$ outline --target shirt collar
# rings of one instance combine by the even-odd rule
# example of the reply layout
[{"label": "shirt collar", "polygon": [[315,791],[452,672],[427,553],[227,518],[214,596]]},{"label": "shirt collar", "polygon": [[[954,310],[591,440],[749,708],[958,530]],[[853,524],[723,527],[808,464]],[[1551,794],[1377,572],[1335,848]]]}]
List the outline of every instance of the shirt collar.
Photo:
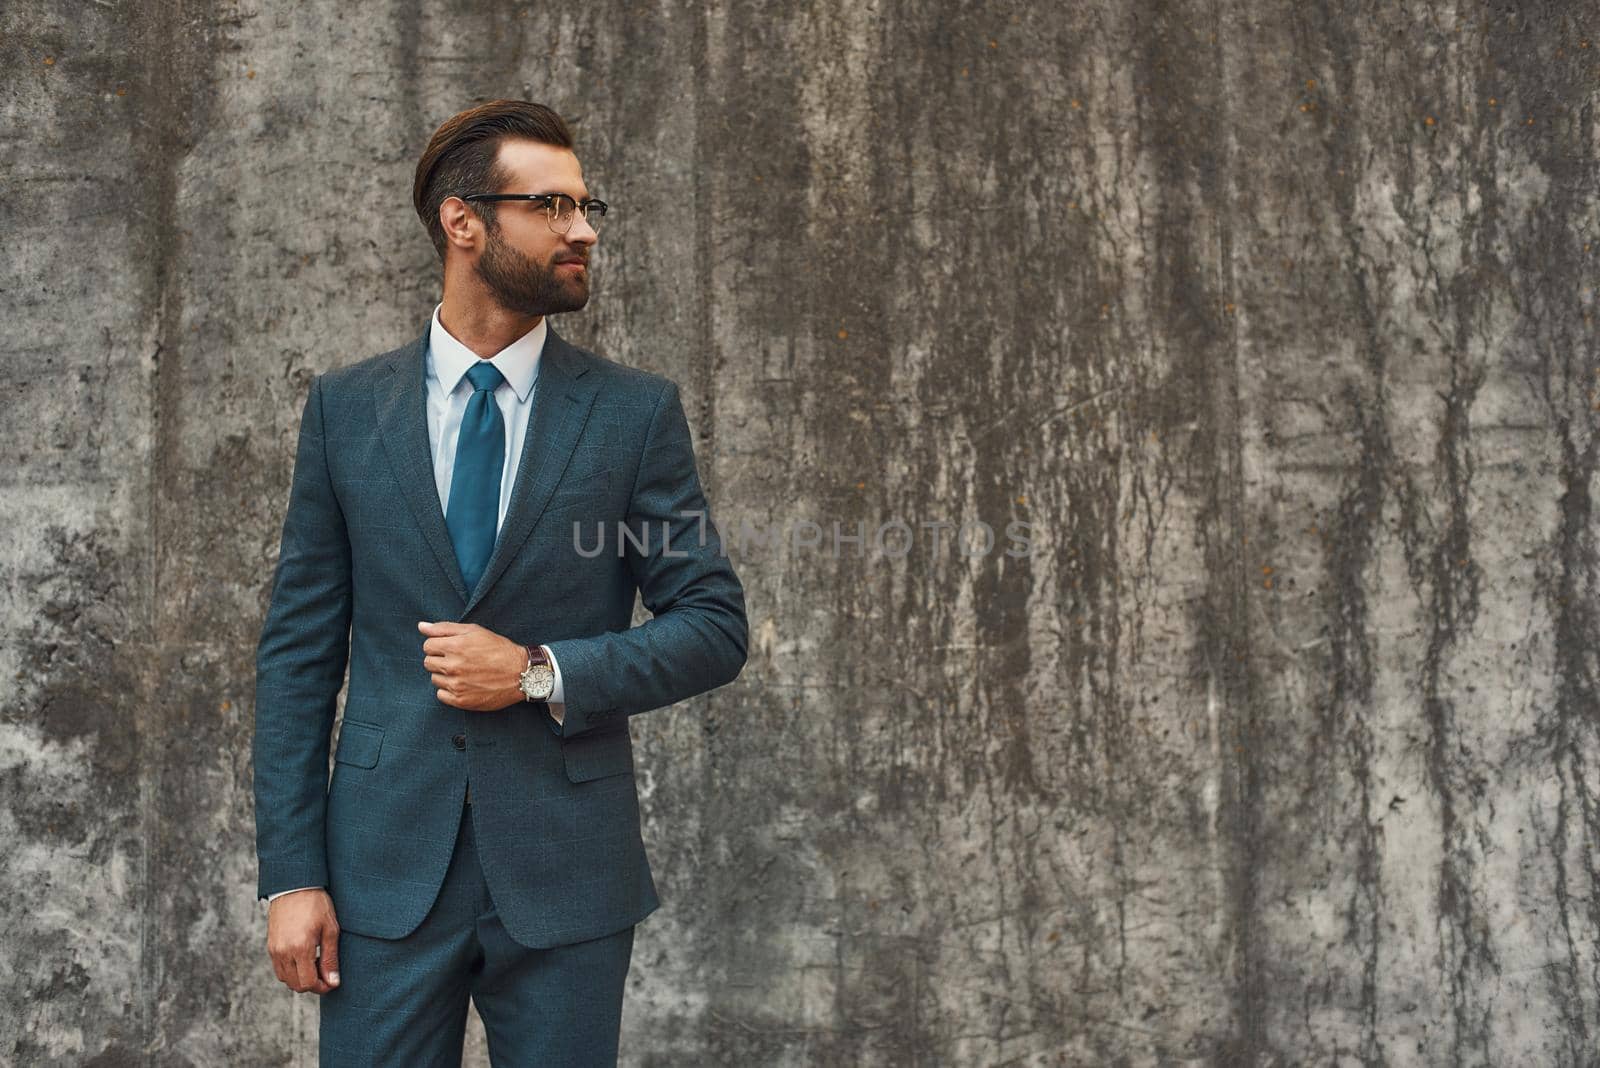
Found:
[{"label": "shirt collar", "polygon": [[[538,366],[547,332],[547,316],[541,316],[537,325],[493,356],[489,361],[498,369],[515,392],[520,402],[526,402],[537,375]],[[434,308],[429,337],[429,356],[432,371],[447,395],[451,394],[470,368],[480,362],[480,357],[454,337],[443,327],[439,316],[442,302]]]}]

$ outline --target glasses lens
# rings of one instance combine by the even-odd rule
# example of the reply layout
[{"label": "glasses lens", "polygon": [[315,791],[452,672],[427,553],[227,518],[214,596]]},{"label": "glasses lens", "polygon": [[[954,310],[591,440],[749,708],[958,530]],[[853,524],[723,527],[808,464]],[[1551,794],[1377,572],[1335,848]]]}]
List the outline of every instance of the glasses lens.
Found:
[{"label": "glasses lens", "polygon": [[558,233],[565,233],[570,227],[573,217],[576,204],[572,198],[565,194],[554,194],[551,198],[548,217],[551,228]]},{"label": "glasses lens", "polygon": [[[549,225],[554,232],[564,234],[570,229],[577,207],[577,202],[567,194],[552,194],[548,215]],[[585,218],[590,227],[597,232],[606,208],[602,202],[591,201],[584,205]]]}]

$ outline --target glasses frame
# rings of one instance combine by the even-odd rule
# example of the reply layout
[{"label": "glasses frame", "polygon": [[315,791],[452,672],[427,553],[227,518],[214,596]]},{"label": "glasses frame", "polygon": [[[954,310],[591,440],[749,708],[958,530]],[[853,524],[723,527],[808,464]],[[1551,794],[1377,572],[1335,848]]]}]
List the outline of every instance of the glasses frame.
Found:
[{"label": "glasses frame", "polygon": [[[573,219],[579,211],[583,213],[587,224],[597,233],[599,228],[591,213],[591,208],[598,208],[598,218],[603,219],[609,209],[609,205],[600,199],[592,197],[580,202],[568,194],[557,192],[547,193],[475,193],[459,197],[466,202],[499,202],[518,201],[543,203],[546,207],[547,223],[552,232],[562,235],[570,231]],[[572,202],[573,208],[565,229],[557,229],[556,222],[558,211],[557,204],[562,199]]]}]

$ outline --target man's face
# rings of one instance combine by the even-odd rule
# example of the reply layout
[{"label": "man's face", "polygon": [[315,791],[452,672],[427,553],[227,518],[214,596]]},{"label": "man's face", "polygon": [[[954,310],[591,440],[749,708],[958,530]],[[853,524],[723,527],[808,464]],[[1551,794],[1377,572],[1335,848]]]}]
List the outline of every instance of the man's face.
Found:
[{"label": "man's face", "polygon": [[[565,235],[553,232],[547,220],[547,208],[539,202],[496,202],[496,225],[486,229],[486,243],[473,268],[497,302],[509,310],[529,317],[580,310],[589,299],[588,256],[598,237],[577,210]],[[569,149],[521,140],[507,140],[501,143],[498,159],[512,178],[499,193],[567,193],[580,203],[589,196],[576,156]]]}]

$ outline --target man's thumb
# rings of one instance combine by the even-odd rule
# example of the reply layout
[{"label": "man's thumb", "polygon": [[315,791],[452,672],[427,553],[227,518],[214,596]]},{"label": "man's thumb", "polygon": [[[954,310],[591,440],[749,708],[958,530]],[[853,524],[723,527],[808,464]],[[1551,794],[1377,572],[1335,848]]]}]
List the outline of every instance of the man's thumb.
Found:
[{"label": "man's thumb", "polygon": [[339,973],[338,946],[337,929],[324,926],[322,935],[320,965],[324,980],[332,985],[337,986],[340,981]]}]

